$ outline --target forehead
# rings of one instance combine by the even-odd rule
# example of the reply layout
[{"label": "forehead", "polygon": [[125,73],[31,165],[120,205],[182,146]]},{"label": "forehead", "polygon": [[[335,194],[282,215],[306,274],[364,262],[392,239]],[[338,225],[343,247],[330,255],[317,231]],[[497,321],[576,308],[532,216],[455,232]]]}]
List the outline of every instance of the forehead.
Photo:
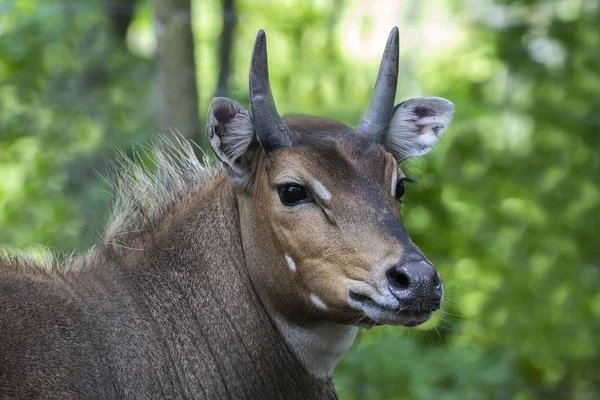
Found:
[{"label": "forehead", "polygon": [[381,180],[381,175],[389,161],[389,156],[380,146],[364,136],[357,133],[354,129],[334,120],[317,117],[293,116],[284,118],[284,121],[294,134],[294,144],[293,151],[287,154],[294,159],[293,164],[311,171],[318,170],[329,175],[334,174],[333,178],[348,178],[376,176]]}]

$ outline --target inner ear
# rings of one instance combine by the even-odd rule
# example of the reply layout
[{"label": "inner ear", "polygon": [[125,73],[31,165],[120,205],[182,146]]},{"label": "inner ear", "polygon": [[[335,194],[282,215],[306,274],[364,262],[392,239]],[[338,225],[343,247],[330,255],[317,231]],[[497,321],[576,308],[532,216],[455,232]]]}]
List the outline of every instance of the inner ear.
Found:
[{"label": "inner ear", "polygon": [[396,158],[399,163],[409,157],[423,156],[433,149],[439,142],[454,116],[454,105],[446,99],[434,97],[411,99],[397,105],[394,110],[389,130],[385,137],[385,146]]},{"label": "inner ear", "polygon": [[239,102],[226,98],[218,98],[213,99],[209,107],[206,129],[206,136],[216,156],[225,166],[226,172],[232,183],[239,184],[244,182],[249,177],[249,159],[253,150],[254,130],[250,114]]}]

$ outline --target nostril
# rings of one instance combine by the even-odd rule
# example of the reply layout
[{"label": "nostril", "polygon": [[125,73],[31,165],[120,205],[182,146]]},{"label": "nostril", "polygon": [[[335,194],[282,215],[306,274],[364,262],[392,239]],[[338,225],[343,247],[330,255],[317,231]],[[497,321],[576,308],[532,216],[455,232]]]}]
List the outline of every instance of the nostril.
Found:
[{"label": "nostril", "polygon": [[433,286],[434,290],[439,291],[441,290],[442,286],[442,284],[439,276],[437,273],[434,275],[433,282]]},{"label": "nostril", "polygon": [[438,273],[436,273],[433,278],[432,285],[433,283],[433,290],[430,297],[433,299],[437,300],[441,299],[443,291],[442,290],[442,283]]},{"label": "nostril", "polygon": [[408,289],[410,285],[410,280],[408,276],[405,272],[400,269],[392,268],[387,271],[387,275],[388,281],[398,289]]}]

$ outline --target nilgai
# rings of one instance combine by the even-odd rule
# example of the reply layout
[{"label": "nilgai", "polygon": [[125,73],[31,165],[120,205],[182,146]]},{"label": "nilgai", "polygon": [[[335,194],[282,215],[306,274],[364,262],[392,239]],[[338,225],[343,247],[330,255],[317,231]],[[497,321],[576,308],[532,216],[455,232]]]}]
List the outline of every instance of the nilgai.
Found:
[{"label": "nilgai", "polygon": [[270,89],[265,32],[258,32],[250,65],[250,112],[234,100],[216,97],[208,108],[207,137],[218,160],[210,165],[198,161],[189,143],[180,139],[168,143],[156,152],[158,172],[152,173],[130,161],[122,161],[115,180],[116,208],[102,244],[83,256],[64,261],[49,260],[45,265],[25,256],[5,254],[0,260],[0,399],[335,399],[332,369],[352,344],[358,328],[383,324],[413,326],[426,322],[443,301],[443,283],[437,271],[410,238],[401,221],[399,207],[407,178],[398,166],[404,159],[427,154],[438,142],[453,117],[454,107],[448,100],[432,97],[411,99],[394,106],[398,71],[398,29],[393,30],[387,43],[368,110],[357,130],[327,118],[303,116],[279,117]]}]

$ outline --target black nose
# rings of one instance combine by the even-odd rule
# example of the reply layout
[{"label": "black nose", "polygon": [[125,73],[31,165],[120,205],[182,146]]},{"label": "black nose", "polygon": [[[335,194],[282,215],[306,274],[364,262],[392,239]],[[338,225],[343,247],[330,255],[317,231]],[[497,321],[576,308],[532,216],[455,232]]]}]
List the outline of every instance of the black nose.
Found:
[{"label": "black nose", "polygon": [[410,261],[390,268],[387,272],[387,276],[389,288],[392,293],[400,302],[401,307],[412,309],[423,309],[423,311],[433,311],[439,308],[443,292],[443,285],[439,275],[434,266],[428,261],[422,259],[420,260]]}]

